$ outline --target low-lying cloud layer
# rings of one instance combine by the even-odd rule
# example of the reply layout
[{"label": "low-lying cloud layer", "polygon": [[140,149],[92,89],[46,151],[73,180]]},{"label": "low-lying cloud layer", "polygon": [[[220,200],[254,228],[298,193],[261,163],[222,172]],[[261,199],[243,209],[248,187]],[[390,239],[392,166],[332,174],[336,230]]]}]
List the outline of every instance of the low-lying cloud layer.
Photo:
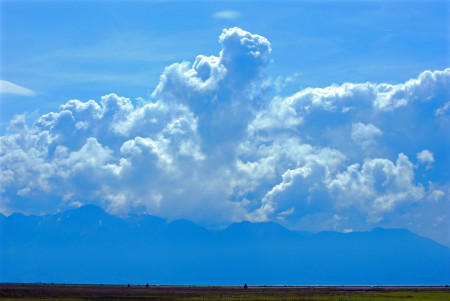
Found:
[{"label": "low-lying cloud layer", "polygon": [[71,100],[60,106],[59,111],[42,115],[36,120],[27,120],[27,114],[16,116],[10,123],[7,133],[0,138],[2,212],[16,211],[42,213],[89,203],[97,204],[114,214],[125,215],[131,212],[143,212],[172,219],[185,218],[207,225],[218,226],[241,220],[259,221],[278,220],[291,227],[315,231],[325,229],[363,229],[379,223],[442,235],[449,219],[442,212],[448,205],[448,131],[449,125],[448,104],[450,69],[422,72],[418,77],[399,84],[349,83],[321,88],[307,88],[287,97],[269,97],[276,89],[276,83],[263,74],[270,59],[271,43],[263,37],[237,28],[223,30],[219,38],[222,48],[218,56],[197,56],[194,63],[182,62],[166,67],[149,101],[135,105],[127,98],[109,94],[96,101]]}]

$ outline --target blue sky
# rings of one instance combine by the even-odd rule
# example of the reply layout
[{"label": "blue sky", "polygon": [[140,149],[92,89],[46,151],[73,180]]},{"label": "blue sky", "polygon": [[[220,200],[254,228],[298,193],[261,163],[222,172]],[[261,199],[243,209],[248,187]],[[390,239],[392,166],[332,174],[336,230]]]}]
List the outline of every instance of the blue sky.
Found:
[{"label": "blue sky", "polygon": [[242,220],[259,221],[275,220],[292,229],[311,230],[361,231],[378,226],[406,228],[449,245],[449,177],[448,173],[449,125],[449,3],[444,1],[285,1],[197,1],[122,1],[1,1],[1,76],[0,147],[2,212],[47,213],[93,202],[117,216],[140,211],[170,219],[187,218],[209,227],[219,227]]}]

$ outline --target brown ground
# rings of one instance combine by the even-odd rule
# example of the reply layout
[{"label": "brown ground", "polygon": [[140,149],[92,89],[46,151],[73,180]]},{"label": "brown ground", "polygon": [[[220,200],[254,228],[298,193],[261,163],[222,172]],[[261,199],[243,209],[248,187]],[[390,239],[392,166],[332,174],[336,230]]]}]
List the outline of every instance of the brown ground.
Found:
[{"label": "brown ground", "polygon": [[393,300],[406,298],[416,300],[450,300],[450,290],[445,287],[364,287],[360,286],[348,287],[297,287],[279,286],[275,287],[255,286],[249,286],[247,290],[240,286],[151,286],[133,285],[129,287],[125,285],[79,285],[27,284],[4,284],[0,285],[0,299],[8,300],[18,298],[30,300],[387,300]]}]

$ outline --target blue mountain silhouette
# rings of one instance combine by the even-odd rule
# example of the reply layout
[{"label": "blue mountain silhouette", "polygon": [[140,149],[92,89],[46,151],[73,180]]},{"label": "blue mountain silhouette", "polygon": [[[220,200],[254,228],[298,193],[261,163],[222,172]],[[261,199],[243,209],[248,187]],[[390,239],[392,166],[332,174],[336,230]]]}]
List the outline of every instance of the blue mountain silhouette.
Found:
[{"label": "blue mountain silhouette", "polygon": [[0,216],[0,241],[1,251],[0,282],[104,283],[200,284],[240,284],[245,283],[267,285],[348,285],[352,284],[389,285],[429,285],[450,283],[450,249],[433,241],[403,229],[390,229],[376,228],[368,232],[341,233],[328,231],[315,234],[291,231],[274,222],[260,223],[241,222],[233,224],[222,230],[208,230],[187,220],[179,220],[169,223],[161,218],[145,215],[135,215],[122,219],[108,214],[96,206],[90,205],[53,215],[27,216],[16,213],[9,216]]}]

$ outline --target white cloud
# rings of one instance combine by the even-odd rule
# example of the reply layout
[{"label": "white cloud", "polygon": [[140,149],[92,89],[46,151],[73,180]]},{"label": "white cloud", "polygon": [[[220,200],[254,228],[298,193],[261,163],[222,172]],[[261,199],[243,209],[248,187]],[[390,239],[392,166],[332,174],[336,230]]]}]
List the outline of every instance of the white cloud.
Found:
[{"label": "white cloud", "polygon": [[214,13],[214,18],[221,19],[233,20],[238,18],[241,14],[240,12],[232,10],[222,10],[224,11],[219,11]]},{"label": "white cloud", "polygon": [[23,196],[24,197],[28,196],[30,191],[31,191],[30,187],[26,187],[22,189],[17,192],[18,197],[19,196]]},{"label": "white cloud", "polygon": [[[270,43],[262,36],[251,34],[239,28],[235,27],[223,31],[219,38],[222,48],[219,57],[199,55],[191,66],[188,62],[176,63],[166,68],[160,79],[161,80],[151,96],[158,99],[183,101],[187,104],[195,111],[198,107],[213,103],[218,103],[231,100],[230,98],[226,99],[222,99],[222,92],[232,92],[241,94],[243,90],[247,91],[251,85],[261,74],[262,69],[268,62],[268,56],[271,51]],[[198,99],[201,94],[203,99]]]},{"label": "white cloud", "polygon": [[382,131],[375,126],[371,124],[364,124],[360,122],[356,123],[355,122],[352,126],[351,137],[354,142],[360,145],[364,148],[365,148],[375,143],[374,137],[378,136],[382,136]]},{"label": "white cloud", "polygon": [[403,84],[393,85],[383,83],[379,84],[367,83],[358,84],[350,83],[345,83],[339,86],[335,85],[323,88],[307,88],[285,98],[275,97],[266,109],[258,112],[256,119],[250,126],[253,131],[271,128],[290,128],[302,125],[309,116],[326,112],[331,114],[336,112],[347,113],[351,110],[354,114],[361,112],[368,116],[396,110],[414,101],[426,102],[434,97],[446,95],[450,82],[450,67],[442,71],[426,71],[420,74],[417,79],[411,79]]},{"label": "white cloud", "polygon": [[259,222],[266,221],[270,220],[269,216],[275,211],[275,204],[273,199],[275,195],[280,193],[287,189],[288,187],[293,185],[295,177],[299,176],[306,177],[311,173],[311,169],[307,167],[301,167],[293,170],[289,169],[283,173],[282,178],[282,182],[276,185],[263,197],[261,207],[255,211],[249,214],[248,219],[255,222]]},{"label": "white cloud", "polygon": [[417,79],[412,79],[403,84],[394,85],[382,84],[377,85],[378,94],[374,102],[374,105],[381,110],[389,111],[404,106],[410,102],[419,99],[425,101],[433,97],[433,94],[430,95],[430,91],[448,89],[450,82],[450,67],[442,71],[425,71],[421,73]]},{"label": "white cloud", "polygon": [[282,92],[282,91],[288,84],[293,83],[296,79],[302,75],[301,73],[297,72],[289,76],[284,77],[280,75],[274,81],[274,85],[277,92],[278,93]]},{"label": "white cloud", "polygon": [[162,136],[159,136],[157,141],[150,138],[145,138],[137,137],[132,140],[125,141],[120,149],[121,153],[127,156],[133,157],[142,156],[144,152],[155,155],[159,163],[161,168],[169,168],[173,160],[171,156],[167,154],[167,149],[169,141]]},{"label": "white cloud", "polygon": [[416,202],[421,200],[425,200],[426,192],[423,186],[414,182],[414,166],[404,154],[399,154],[395,163],[387,159],[375,158],[377,159],[367,159],[361,167],[359,164],[354,164],[348,167],[346,171],[340,173],[333,179],[329,181],[327,185],[332,196],[338,200],[337,205],[345,207],[351,206],[355,206],[368,213],[371,218],[378,219],[383,212],[393,210],[399,205],[406,202]]},{"label": "white cloud", "polygon": [[447,101],[444,105],[435,110],[435,114],[436,116],[440,116],[445,115],[448,110],[450,107],[450,101]]},{"label": "white cloud", "polygon": [[420,151],[422,152],[417,153],[417,159],[418,159],[420,163],[433,163],[434,161],[434,156],[433,152],[430,151],[425,149],[426,150]]},{"label": "white cloud", "polygon": [[291,207],[291,208],[281,212],[277,215],[276,219],[280,221],[284,221],[285,220],[287,216],[292,215],[295,211],[294,207]]},{"label": "white cloud", "polygon": [[0,80],[0,94],[7,94],[25,96],[33,96],[37,93],[29,89],[5,80]]}]

